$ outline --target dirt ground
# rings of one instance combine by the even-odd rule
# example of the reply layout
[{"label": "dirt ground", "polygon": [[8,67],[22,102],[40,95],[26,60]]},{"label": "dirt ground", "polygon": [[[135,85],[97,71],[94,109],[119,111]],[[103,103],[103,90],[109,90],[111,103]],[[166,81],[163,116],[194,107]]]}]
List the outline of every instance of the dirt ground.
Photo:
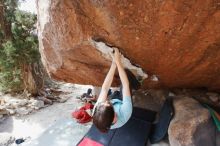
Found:
[{"label": "dirt ground", "polygon": [[[60,96],[68,96],[69,98],[66,102],[62,103],[55,103],[52,105],[33,112],[28,115],[20,116],[12,116],[8,117],[3,121],[0,124],[0,131],[1,135],[8,134],[9,134],[17,139],[20,138],[28,138],[27,142],[28,141],[32,140],[38,137],[47,129],[58,121],[62,119],[72,119],[71,116],[71,112],[75,110],[83,105],[84,104],[75,98],[80,95],[87,90],[87,89],[92,86],[84,86],[69,84],[64,84],[60,86],[60,90],[64,92],[65,93]],[[76,134],[75,132],[75,137],[73,134],[73,145],[78,142],[87,131],[91,124],[92,123],[82,125],[77,123],[73,118],[73,123],[74,123],[73,127],[74,129],[78,129]]]}]

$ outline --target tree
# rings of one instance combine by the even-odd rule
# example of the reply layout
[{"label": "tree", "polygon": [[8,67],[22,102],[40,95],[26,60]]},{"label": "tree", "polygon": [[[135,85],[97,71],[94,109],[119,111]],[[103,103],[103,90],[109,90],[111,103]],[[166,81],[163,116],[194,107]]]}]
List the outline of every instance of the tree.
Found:
[{"label": "tree", "polygon": [[18,0],[0,0],[0,21],[1,19],[0,28],[0,90],[7,91],[16,91],[14,92],[25,90],[29,91],[32,94],[37,94],[39,89],[43,87],[43,81],[41,67],[39,50],[38,49],[38,42],[36,30],[36,23],[37,17],[33,14],[19,10],[18,9]]}]

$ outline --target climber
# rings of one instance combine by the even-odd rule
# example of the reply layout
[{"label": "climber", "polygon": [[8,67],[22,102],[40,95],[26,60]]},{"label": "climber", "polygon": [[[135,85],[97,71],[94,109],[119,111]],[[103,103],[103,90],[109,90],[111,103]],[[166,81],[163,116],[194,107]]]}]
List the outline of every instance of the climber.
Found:
[{"label": "climber", "polygon": [[[113,53],[110,54],[112,58],[112,63],[109,71],[106,77],[102,86],[100,94],[93,110],[93,122],[96,127],[102,132],[108,132],[109,129],[113,129],[118,128],[122,126],[130,119],[132,112],[132,104],[131,93],[131,89],[138,89],[140,86],[140,84],[132,73],[132,72],[124,68],[121,62],[121,55],[118,50],[118,49],[115,48]],[[120,88],[120,92],[118,91],[115,92],[109,96],[108,95],[109,90],[112,83],[116,68],[118,69],[119,76],[122,84]]]}]

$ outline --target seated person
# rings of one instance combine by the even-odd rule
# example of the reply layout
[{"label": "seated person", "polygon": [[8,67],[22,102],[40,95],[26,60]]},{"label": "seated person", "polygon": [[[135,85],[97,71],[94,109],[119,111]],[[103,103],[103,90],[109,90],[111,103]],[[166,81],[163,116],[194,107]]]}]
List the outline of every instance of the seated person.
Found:
[{"label": "seated person", "polygon": [[92,94],[92,90],[90,87],[87,91],[87,93],[83,93],[80,98],[82,100],[88,102],[96,102],[97,100],[97,96]]}]

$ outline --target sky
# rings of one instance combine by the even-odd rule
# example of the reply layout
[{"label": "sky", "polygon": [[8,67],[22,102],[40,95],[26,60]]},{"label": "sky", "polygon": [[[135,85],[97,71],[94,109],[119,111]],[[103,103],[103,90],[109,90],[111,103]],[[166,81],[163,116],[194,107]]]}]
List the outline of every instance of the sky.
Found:
[{"label": "sky", "polygon": [[37,14],[35,13],[37,13],[35,0],[28,0],[22,1],[24,0],[19,0],[20,2],[20,4],[19,9],[22,10],[33,13]]}]

